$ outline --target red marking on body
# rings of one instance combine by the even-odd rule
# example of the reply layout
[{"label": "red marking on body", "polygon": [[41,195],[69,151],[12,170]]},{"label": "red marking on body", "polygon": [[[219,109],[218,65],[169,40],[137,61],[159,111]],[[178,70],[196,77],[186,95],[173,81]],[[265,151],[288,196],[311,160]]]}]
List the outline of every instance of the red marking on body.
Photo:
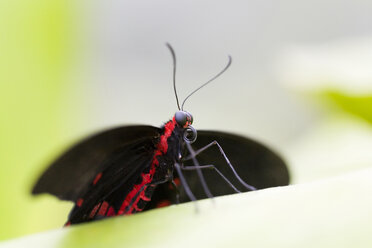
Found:
[{"label": "red marking on body", "polygon": [[173,181],[175,184],[175,185],[179,186],[180,184],[180,179],[178,178],[174,178]]},{"label": "red marking on body", "polygon": [[143,210],[139,208],[138,205],[135,205],[133,206],[136,211],[141,211]]},{"label": "red marking on body", "polygon": [[98,173],[93,181],[93,185],[94,185],[99,181],[102,176],[102,172],[100,173]]},{"label": "red marking on body", "polygon": [[171,205],[171,202],[168,200],[163,200],[159,202],[158,202],[156,206],[156,208],[159,208]]},{"label": "red marking on body", "polygon": [[178,186],[180,185],[180,179],[178,178],[174,178],[173,180],[174,184],[169,184],[168,187],[170,189],[176,189],[175,186],[179,187]]},{"label": "red marking on body", "polygon": [[145,201],[149,201],[152,199],[144,195],[140,195],[140,198]]},{"label": "red marking on body", "polygon": [[104,216],[106,215],[107,210],[109,206],[108,202],[104,201],[101,205],[101,206],[97,214],[97,215]]},{"label": "red marking on body", "polygon": [[66,227],[71,225],[71,224],[70,220],[69,222],[67,222],[64,226]]},{"label": "red marking on body", "polygon": [[148,186],[152,181],[157,168],[159,164],[157,157],[161,156],[166,154],[168,150],[168,145],[167,140],[171,135],[174,129],[176,124],[175,117],[164,125],[164,134],[160,136],[160,139],[156,149],[151,163],[149,172],[145,174],[143,172],[141,175],[142,180],[141,183],[134,185],[131,191],[127,195],[122,204],[116,215],[128,214],[132,214],[134,210],[139,211],[143,211],[137,205],[139,200],[142,199],[146,201],[150,201],[150,198],[145,195],[146,190]]},{"label": "red marking on body", "polygon": [[82,206],[84,200],[81,198],[79,198],[76,203],[77,206],[80,207]]}]

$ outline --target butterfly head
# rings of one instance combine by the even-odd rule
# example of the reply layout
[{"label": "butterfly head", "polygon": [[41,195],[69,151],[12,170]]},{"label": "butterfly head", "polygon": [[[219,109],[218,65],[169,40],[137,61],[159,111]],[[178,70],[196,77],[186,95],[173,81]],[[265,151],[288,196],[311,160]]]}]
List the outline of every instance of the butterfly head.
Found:
[{"label": "butterfly head", "polygon": [[192,143],[196,140],[197,136],[197,131],[190,125],[193,123],[193,119],[192,115],[188,112],[184,111],[180,110],[182,111],[177,111],[175,114],[174,119],[179,127],[183,129],[183,137],[184,141],[189,142],[187,143]]},{"label": "butterfly head", "polygon": [[177,111],[175,114],[175,118],[176,122],[180,127],[184,128],[188,128],[193,123],[193,119],[192,115],[188,112],[184,111]]}]

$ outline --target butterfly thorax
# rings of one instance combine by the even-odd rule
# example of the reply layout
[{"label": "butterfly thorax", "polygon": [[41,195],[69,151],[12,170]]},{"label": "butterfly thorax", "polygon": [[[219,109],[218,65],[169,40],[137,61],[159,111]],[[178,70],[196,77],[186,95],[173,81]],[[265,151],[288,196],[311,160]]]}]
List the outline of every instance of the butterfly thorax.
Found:
[{"label": "butterfly thorax", "polygon": [[150,200],[153,193],[157,185],[173,180],[173,169],[175,161],[178,161],[181,155],[181,149],[183,142],[183,138],[184,128],[178,125],[175,117],[164,125],[153,155],[150,166],[141,173],[140,177],[127,195],[122,205],[116,215],[130,214],[142,211]]}]

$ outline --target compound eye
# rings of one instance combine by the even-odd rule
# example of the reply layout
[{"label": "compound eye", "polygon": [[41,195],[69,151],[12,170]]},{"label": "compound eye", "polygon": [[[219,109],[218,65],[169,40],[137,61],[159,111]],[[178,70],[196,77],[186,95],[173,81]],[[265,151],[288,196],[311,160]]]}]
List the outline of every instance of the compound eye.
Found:
[{"label": "compound eye", "polygon": [[178,125],[182,126],[182,127],[186,125],[187,121],[187,113],[183,111],[177,111],[175,114],[175,119]]},{"label": "compound eye", "polygon": [[192,124],[193,120],[193,118],[191,114],[187,112],[183,111],[177,111],[175,114],[175,119],[178,125],[182,127],[186,127]]},{"label": "compound eye", "polygon": [[193,116],[188,112],[186,112],[187,116],[187,120],[189,123],[190,126],[193,122]]}]

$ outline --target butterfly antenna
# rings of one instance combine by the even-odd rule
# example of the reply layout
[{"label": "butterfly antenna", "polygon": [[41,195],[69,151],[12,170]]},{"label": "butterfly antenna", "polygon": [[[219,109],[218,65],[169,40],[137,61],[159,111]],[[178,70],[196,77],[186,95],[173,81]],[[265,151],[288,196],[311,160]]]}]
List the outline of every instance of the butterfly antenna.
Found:
[{"label": "butterfly antenna", "polygon": [[224,69],[220,71],[220,72],[205,83],[203,84],[199,87],[193,91],[186,97],[182,103],[181,110],[183,110],[183,107],[187,99],[191,96],[196,92],[208,84],[213,81],[225,72],[230,66],[232,62],[232,59],[230,55],[228,57],[228,62]]},{"label": "butterfly antenna", "polygon": [[177,93],[176,86],[176,58],[174,50],[170,44],[168,43],[166,43],[166,45],[168,48],[170,50],[173,61],[173,86],[176,99],[178,110],[181,110]]}]

